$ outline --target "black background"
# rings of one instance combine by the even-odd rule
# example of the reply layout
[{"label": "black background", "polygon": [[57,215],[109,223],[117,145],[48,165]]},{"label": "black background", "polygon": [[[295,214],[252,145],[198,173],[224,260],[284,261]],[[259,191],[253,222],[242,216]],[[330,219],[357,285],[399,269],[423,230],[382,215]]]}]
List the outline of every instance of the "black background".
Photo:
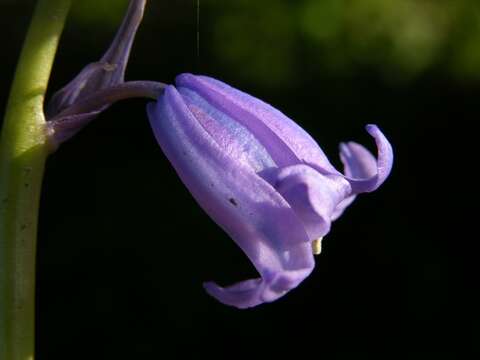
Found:
[{"label": "black background", "polygon": [[[201,26],[201,57],[196,56],[196,10],[190,1],[167,2],[151,0],[144,24],[139,32],[126,78],[172,82],[176,73],[195,72],[217,77],[278,107],[305,128],[318,142],[338,167],[337,143],[352,139],[375,149],[363,126],[367,123],[377,123],[393,144],[396,158],[392,175],[377,192],[361,196],[331,228],[313,274],[281,300],[249,310],[239,310],[222,305],[204,293],[201,282],[214,279],[224,285],[256,275],[249,262],[230,240],[194,202],[155,142],[146,117],[144,100],[128,100],[113,106],[48,159],[41,203],[38,251],[37,318],[37,359],[144,359],[215,358],[277,356],[294,351],[296,358],[312,354],[311,358],[342,359],[369,359],[378,354],[389,359],[461,358],[460,354],[478,353],[480,329],[478,306],[473,293],[478,284],[474,263],[478,260],[473,245],[478,235],[466,232],[468,208],[459,203],[471,194],[474,180],[467,180],[474,164],[461,167],[458,151],[468,152],[463,146],[466,126],[479,118],[480,81],[459,82],[434,69],[405,84],[393,85],[371,67],[343,77],[311,64],[299,45],[299,58],[295,67],[295,83],[270,88],[256,82],[255,77],[241,77],[211,52],[209,39],[216,12],[203,11]],[[90,27],[75,21],[66,25],[49,89],[59,89],[89,62],[99,57],[113,35],[114,28]],[[15,2],[0,2],[0,21],[2,29],[2,54],[0,58],[0,108],[4,108],[22,40],[33,8],[31,1]]]}]

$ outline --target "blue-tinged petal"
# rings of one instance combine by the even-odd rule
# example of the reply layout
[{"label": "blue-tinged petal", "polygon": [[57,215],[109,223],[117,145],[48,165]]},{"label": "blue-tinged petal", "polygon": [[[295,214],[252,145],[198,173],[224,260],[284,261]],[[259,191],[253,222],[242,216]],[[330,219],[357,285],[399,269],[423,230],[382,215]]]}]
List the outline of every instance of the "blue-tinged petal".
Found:
[{"label": "blue-tinged petal", "polygon": [[391,171],[393,163],[393,151],[392,146],[380,130],[376,125],[367,125],[366,129],[371,136],[374,137],[378,151],[378,159],[375,159],[373,155],[361,145],[352,142],[341,145],[341,153],[340,155],[345,167],[345,172],[346,178],[352,186],[352,190],[354,194],[366,192],[371,192],[377,189],[386,179]]},{"label": "blue-tinged petal", "polygon": [[[340,143],[340,156],[344,166],[344,173],[347,178],[364,179],[370,178],[376,175],[377,171],[377,161],[375,158],[366,148],[356,142]],[[351,195],[338,204],[332,215],[332,221],[338,219],[343,213],[348,206],[352,204],[356,197],[356,195]],[[353,161],[354,157],[359,161]]]},{"label": "blue-tinged petal", "polygon": [[283,168],[277,170],[275,175],[269,174],[269,181],[273,181],[274,188],[284,197],[300,218],[304,224],[310,240],[314,240],[325,236],[330,230],[332,218],[335,213],[338,206],[351,192],[350,184],[341,176],[337,175],[324,175],[307,165],[300,164]]},{"label": "blue-tinged petal", "polygon": [[234,240],[247,255],[261,275],[261,279],[248,280],[230,287],[223,288],[211,283],[205,284],[207,291],[223,303],[241,308],[251,307],[261,303],[275,300],[300,283],[313,270],[314,262],[308,236],[301,221],[283,197],[268,183],[260,177],[249,167],[226,154],[195,117],[179,93],[173,86],[168,86],[156,104],[150,104],[148,108],[149,118],[157,140],[178,174],[199,204]]},{"label": "blue-tinged petal", "polygon": [[331,173],[337,172],[318,145],[302,128],[278,110],[262,101],[217,80],[206,76],[197,76],[190,74],[182,74],[176,77],[176,86],[188,88],[195,91],[209,103],[237,121],[250,131],[267,150],[279,167],[294,165],[302,162],[313,164],[319,168]]},{"label": "blue-tinged petal", "polygon": [[181,87],[177,89],[189,108],[196,118],[221,148],[223,152],[252,168],[253,171],[260,172],[266,168],[275,167],[275,163],[263,145],[257,140],[255,136],[251,133],[243,126],[229,116],[212,106],[196,93],[189,89]]},{"label": "blue-tinged petal", "polygon": [[344,172],[347,177],[358,179],[367,179],[376,175],[377,173],[377,160],[366,148],[356,142],[340,143],[340,154],[344,167]]}]

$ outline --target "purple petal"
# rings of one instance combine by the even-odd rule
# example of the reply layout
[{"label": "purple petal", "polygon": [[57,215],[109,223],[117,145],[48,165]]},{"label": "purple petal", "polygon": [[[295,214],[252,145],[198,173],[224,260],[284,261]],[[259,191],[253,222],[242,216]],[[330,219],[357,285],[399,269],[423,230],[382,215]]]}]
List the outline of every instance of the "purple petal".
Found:
[{"label": "purple petal", "polygon": [[261,303],[275,300],[300,283],[313,270],[314,262],[309,240],[302,223],[289,205],[273,187],[260,177],[249,167],[224,153],[222,149],[194,116],[181,96],[173,86],[168,86],[156,104],[149,104],[148,115],[157,140],[184,183],[202,208],[228,233],[251,260],[262,278],[240,283],[224,289],[209,282],[205,286],[208,292],[223,303],[241,308],[251,307]]},{"label": "purple petal", "polygon": [[[227,287],[222,287],[213,282],[208,282],[204,283],[204,288],[209,294],[225,304],[235,306],[239,308],[247,308],[255,306],[265,302],[271,302],[276,300],[282,296],[291,289],[295,288],[299,283],[311,273],[311,267],[299,270],[278,273],[267,281],[260,278],[243,281]],[[312,256],[312,251],[309,245],[300,250],[305,253],[297,254],[297,256]]]},{"label": "purple petal", "polygon": [[350,194],[351,190],[349,183],[341,176],[335,175],[323,175],[309,166],[301,164],[279,169],[275,177],[274,186],[281,195],[285,198],[304,224],[310,240],[314,240],[324,236],[330,231],[331,219],[339,204]]},{"label": "purple petal", "polygon": [[275,163],[263,145],[243,126],[224,113],[213,107],[196,93],[186,88],[176,88],[184,99],[187,105],[196,118],[215,141],[221,148],[223,152],[227,154],[248,166],[255,172],[260,172],[266,168],[275,167]]},{"label": "purple petal", "polygon": [[176,84],[180,87],[188,88],[194,91],[214,107],[219,109],[249,130],[265,148],[279,167],[293,165],[303,162],[312,164],[333,174],[337,172],[318,145],[303,129],[281,112],[264,102],[215,79],[204,76],[197,76],[190,74],[181,74],[176,79]]},{"label": "purple petal", "polygon": [[370,135],[374,137],[378,150],[378,159],[376,160],[372,154],[362,146],[353,142],[346,144],[341,144],[341,159],[345,167],[345,173],[347,181],[351,184],[353,193],[357,194],[365,192],[371,192],[377,189],[386,179],[390,173],[393,163],[393,151],[392,146],[380,130],[376,125],[367,125],[366,129]]},{"label": "purple petal", "polygon": [[344,167],[344,172],[346,176],[355,179],[362,179],[369,178],[376,175],[377,171],[377,160],[366,148],[356,142],[340,143],[340,154]]}]

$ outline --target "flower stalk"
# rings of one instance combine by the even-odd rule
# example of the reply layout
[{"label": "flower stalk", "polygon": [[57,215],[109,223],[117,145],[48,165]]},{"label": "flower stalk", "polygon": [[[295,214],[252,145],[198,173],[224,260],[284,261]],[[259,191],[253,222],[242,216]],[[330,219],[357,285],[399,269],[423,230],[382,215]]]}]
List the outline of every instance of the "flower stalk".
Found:
[{"label": "flower stalk", "polygon": [[45,94],[58,44],[72,0],[39,0],[22,49],[6,110],[0,142],[0,360],[34,360],[34,319],[36,242],[39,201],[45,161],[51,149],[47,136],[45,118],[43,109]]},{"label": "flower stalk", "polygon": [[47,120],[47,129],[52,146],[56,149],[63,143],[75,135],[96,116],[100,111],[97,109],[103,109],[119,101],[134,98],[141,98],[156,99],[163,91],[167,85],[159,82],[149,81],[128,81],[110,87],[105,89],[101,89],[83,98],[62,111],[53,118]]}]

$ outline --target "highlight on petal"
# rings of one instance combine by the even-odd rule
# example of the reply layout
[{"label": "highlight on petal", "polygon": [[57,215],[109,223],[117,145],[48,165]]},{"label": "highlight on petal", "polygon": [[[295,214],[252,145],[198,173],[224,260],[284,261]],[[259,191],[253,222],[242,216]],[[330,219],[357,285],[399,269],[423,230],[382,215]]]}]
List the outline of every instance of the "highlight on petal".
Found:
[{"label": "highlight on petal", "polygon": [[384,135],[376,125],[367,125],[366,129],[371,136],[374,137],[378,151],[378,159],[376,160],[370,152],[362,146],[353,142],[346,144],[340,144],[341,151],[340,155],[345,167],[345,177],[352,187],[353,194],[357,194],[367,192],[371,192],[377,189],[386,179],[391,171],[393,163],[393,150],[391,145]]},{"label": "highlight on petal", "polygon": [[363,146],[354,142],[340,143],[341,158],[344,165],[344,171],[346,176],[356,179],[367,179],[377,174],[377,159]]},{"label": "highlight on petal", "polygon": [[264,169],[277,166],[267,150],[254,135],[246,128],[229,116],[211,105],[195,92],[187,88],[180,87],[177,90],[184,99],[189,109],[204,128],[220,147],[222,151],[237,159],[239,161],[252,168],[253,171],[258,172]]},{"label": "highlight on petal", "polygon": [[149,104],[148,113],[151,125],[157,140],[181,179],[199,204],[210,216],[214,221],[226,231],[251,260],[261,277],[224,288],[209,282],[205,286],[209,293],[223,303],[241,308],[249,307],[277,299],[296,286],[312,271],[314,264],[309,238],[301,221],[289,204],[273,187],[254,172],[251,168],[225,153],[219,145],[197,119],[175,87],[169,86],[155,104]]},{"label": "highlight on petal", "polygon": [[213,106],[221,110],[251,131],[266,148],[279,167],[293,165],[302,162],[311,163],[329,172],[336,173],[336,169],[332,166],[324,153],[313,138],[298,125],[278,110],[266,103],[254,97],[215,79],[205,76],[197,76],[190,74],[182,74],[176,77],[176,83],[178,87],[183,87],[193,90]]}]

